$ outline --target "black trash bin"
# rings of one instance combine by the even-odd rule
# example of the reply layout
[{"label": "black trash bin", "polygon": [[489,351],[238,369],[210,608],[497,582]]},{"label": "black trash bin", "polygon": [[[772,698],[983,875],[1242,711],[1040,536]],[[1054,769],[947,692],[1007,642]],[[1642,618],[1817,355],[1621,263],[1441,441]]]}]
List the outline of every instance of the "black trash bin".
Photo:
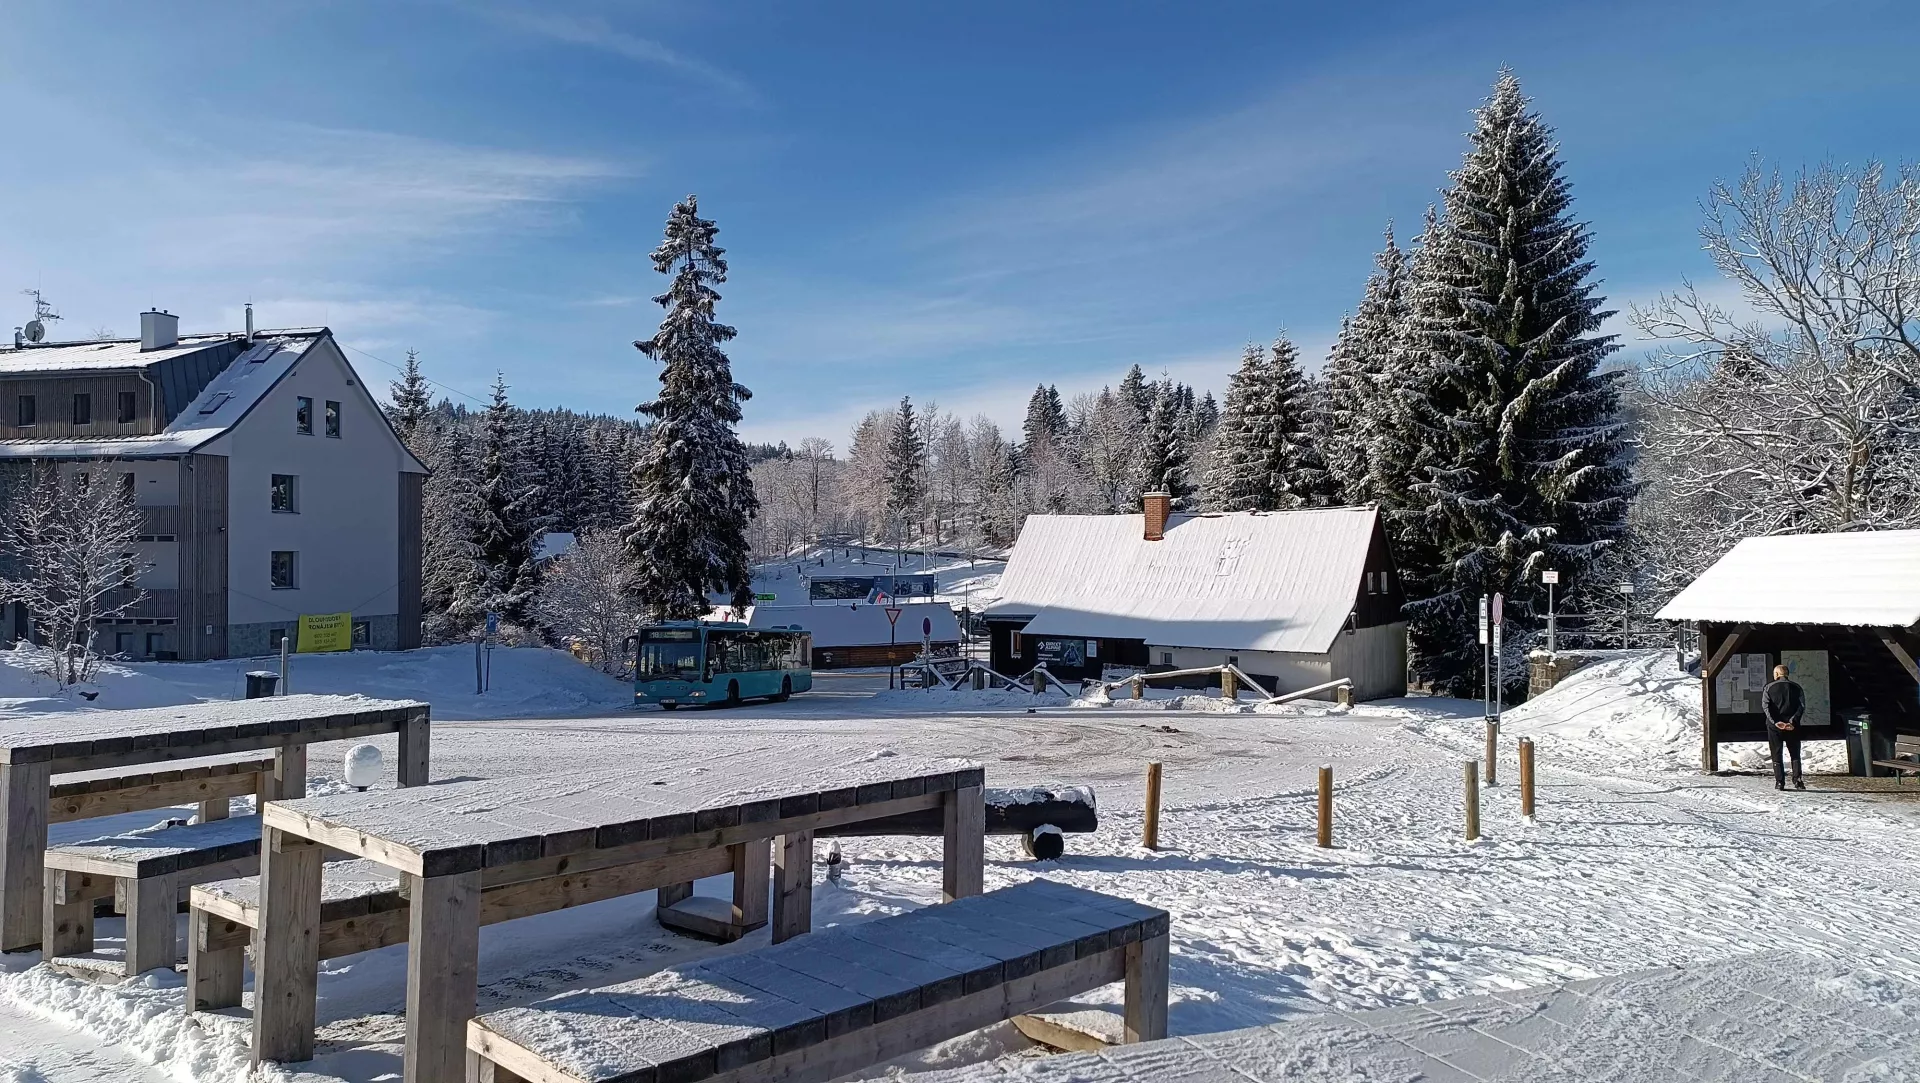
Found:
[{"label": "black trash bin", "polygon": [[1850,775],[1879,778],[1887,773],[1886,769],[1873,767],[1873,761],[1891,758],[1893,734],[1876,732],[1870,713],[1858,712],[1846,717],[1846,738]]},{"label": "black trash bin", "polygon": [[274,697],[279,679],[279,673],[271,671],[251,671],[246,674],[246,699]]}]

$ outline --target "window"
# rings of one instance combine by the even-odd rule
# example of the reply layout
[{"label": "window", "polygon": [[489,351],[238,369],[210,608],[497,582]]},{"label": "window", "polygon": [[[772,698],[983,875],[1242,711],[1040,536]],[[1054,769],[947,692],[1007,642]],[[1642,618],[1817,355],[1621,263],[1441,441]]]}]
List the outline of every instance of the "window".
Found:
[{"label": "window", "polygon": [[296,429],[299,434],[309,435],[313,434],[313,400],[309,397],[297,397],[296,418]]},{"label": "window", "polygon": [[132,472],[122,472],[119,476],[120,489],[123,494],[130,497],[134,494],[136,478]]},{"label": "window", "polygon": [[135,554],[130,552],[121,553],[122,562],[120,572],[121,577],[120,586],[124,589],[132,589],[137,586],[138,572]]},{"label": "window", "polygon": [[271,650],[277,653],[288,637],[288,631],[283,628],[275,628],[270,630],[269,637]]},{"label": "window", "polygon": [[198,412],[203,415],[212,414],[216,412],[232,398],[231,392],[221,391],[214,394],[205,405],[200,408]]},{"label": "window", "polygon": [[131,632],[115,632],[115,654],[124,657],[131,657],[135,651],[136,634]]},{"label": "window", "polygon": [[78,426],[92,425],[92,398],[90,393],[76,393],[73,397],[73,425]]},{"label": "window", "polygon": [[129,424],[136,422],[137,408],[137,394],[132,391],[123,391],[118,393],[118,400],[117,419],[119,424]]},{"label": "window", "polygon": [[271,555],[270,567],[271,589],[297,589],[297,551],[273,551]]},{"label": "window", "polygon": [[351,642],[353,647],[365,647],[370,646],[370,621],[354,621],[351,625]]},{"label": "window", "polygon": [[146,634],[145,639],[146,649],[145,653],[149,656],[156,657],[165,652],[165,637],[164,633],[151,632]]},{"label": "window", "polygon": [[1169,651],[1163,651],[1160,656],[1162,665],[1173,665],[1173,654]]},{"label": "window", "polygon": [[271,479],[271,511],[278,513],[297,513],[296,492],[297,477],[292,475],[272,474]]},{"label": "window", "polygon": [[324,405],[325,436],[332,438],[339,438],[341,434],[340,402],[329,400]]},{"label": "window", "polygon": [[19,395],[17,405],[17,426],[22,427],[29,427],[35,425],[37,420],[36,399],[34,395]]}]

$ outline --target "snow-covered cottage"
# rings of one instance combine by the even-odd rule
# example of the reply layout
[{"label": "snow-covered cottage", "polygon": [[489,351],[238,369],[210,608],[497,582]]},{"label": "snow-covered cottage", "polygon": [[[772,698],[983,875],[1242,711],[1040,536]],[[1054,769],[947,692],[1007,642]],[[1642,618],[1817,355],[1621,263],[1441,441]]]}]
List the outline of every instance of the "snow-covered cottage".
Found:
[{"label": "snow-covered cottage", "polygon": [[1406,691],[1406,625],[1400,610],[1405,599],[1378,514],[1372,507],[1319,508],[1269,513],[1173,514],[1165,494],[1147,494],[1141,515],[1029,515],[1000,583],[1000,597],[983,612],[991,632],[991,665],[1005,675],[1023,674],[1041,662],[1061,678],[1100,676],[1111,667],[1163,671],[1231,663],[1276,692],[1304,688],[1344,677],[1352,679],[1356,699],[1401,695]]},{"label": "snow-covered cottage", "polygon": [[910,661],[919,655],[925,640],[937,651],[956,651],[960,635],[959,623],[947,602],[901,603],[897,626],[889,624],[886,606],[859,602],[837,604],[791,605],[754,605],[749,611],[747,622],[753,628],[798,627],[812,634],[812,667],[822,669],[894,665]]},{"label": "snow-covered cottage", "polygon": [[[1658,618],[1698,623],[1702,664],[1702,770],[1718,770],[1718,744],[1765,740],[1765,725],[1759,697],[1775,665],[1785,664],[1808,694],[1803,739],[1848,739],[1854,772],[1866,775],[1867,761],[1892,755],[1895,735],[1920,733],[1920,550],[1920,529],[1759,537],[1744,539],[1659,611]],[[1864,720],[1872,738],[1862,742],[1854,725]]]},{"label": "snow-covered cottage", "polygon": [[[131,492],[143,518],[137,547],[150,568],[137,581],[144,600],[98,629],[100,649],[133,657],[193,660],[266,654],[297,629],[300,616],[350,614],[352,644],[386,650],[419,646],[421,626],[421,495],[425,469],[398,438],[381,408],[325,327],[254,332],[250,307],[245,331],[181,336],[175,315],[154,311],[141,314],[139,339],[0,346],[0,489],[24,482],[36,462],[59,462],[64,470],[109,475]],[[0,607],[0,642],[26,637],[30,619],[19,605]]]}]

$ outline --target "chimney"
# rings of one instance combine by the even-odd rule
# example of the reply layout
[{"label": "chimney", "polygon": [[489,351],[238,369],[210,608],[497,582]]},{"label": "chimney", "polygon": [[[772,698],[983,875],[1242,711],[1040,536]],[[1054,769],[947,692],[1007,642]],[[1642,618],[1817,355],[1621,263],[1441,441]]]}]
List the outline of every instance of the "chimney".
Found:
[{"label": "chimney", "polygon": [[245,305],[245,337],[249,342],[255,337],[254,314],[253,309],[250,302]]},{"label": "chimney", "polygon": [[157,310],[150,310],[140,315],[141,337],[141,348],[142,352],[172,347],[178,343],[178,316]]},{"label": "chimney", "polygon": [[1163,491],[1156,491],[1143,494],[1144,530],[1144,541],[1163,541],[1166,526],[1171,510],[1171,493]]}]

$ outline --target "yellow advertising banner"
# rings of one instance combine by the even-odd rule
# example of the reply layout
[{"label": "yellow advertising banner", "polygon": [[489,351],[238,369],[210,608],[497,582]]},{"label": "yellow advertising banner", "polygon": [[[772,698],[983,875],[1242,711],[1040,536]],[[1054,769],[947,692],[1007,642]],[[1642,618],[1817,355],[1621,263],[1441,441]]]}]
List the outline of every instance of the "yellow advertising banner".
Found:
[{"label": "yellow advertising banner", "polygon": [[351,650],[352,624],[350,613],[300,615],[295,649],[297,653],[313,653],[347,651]]}]

